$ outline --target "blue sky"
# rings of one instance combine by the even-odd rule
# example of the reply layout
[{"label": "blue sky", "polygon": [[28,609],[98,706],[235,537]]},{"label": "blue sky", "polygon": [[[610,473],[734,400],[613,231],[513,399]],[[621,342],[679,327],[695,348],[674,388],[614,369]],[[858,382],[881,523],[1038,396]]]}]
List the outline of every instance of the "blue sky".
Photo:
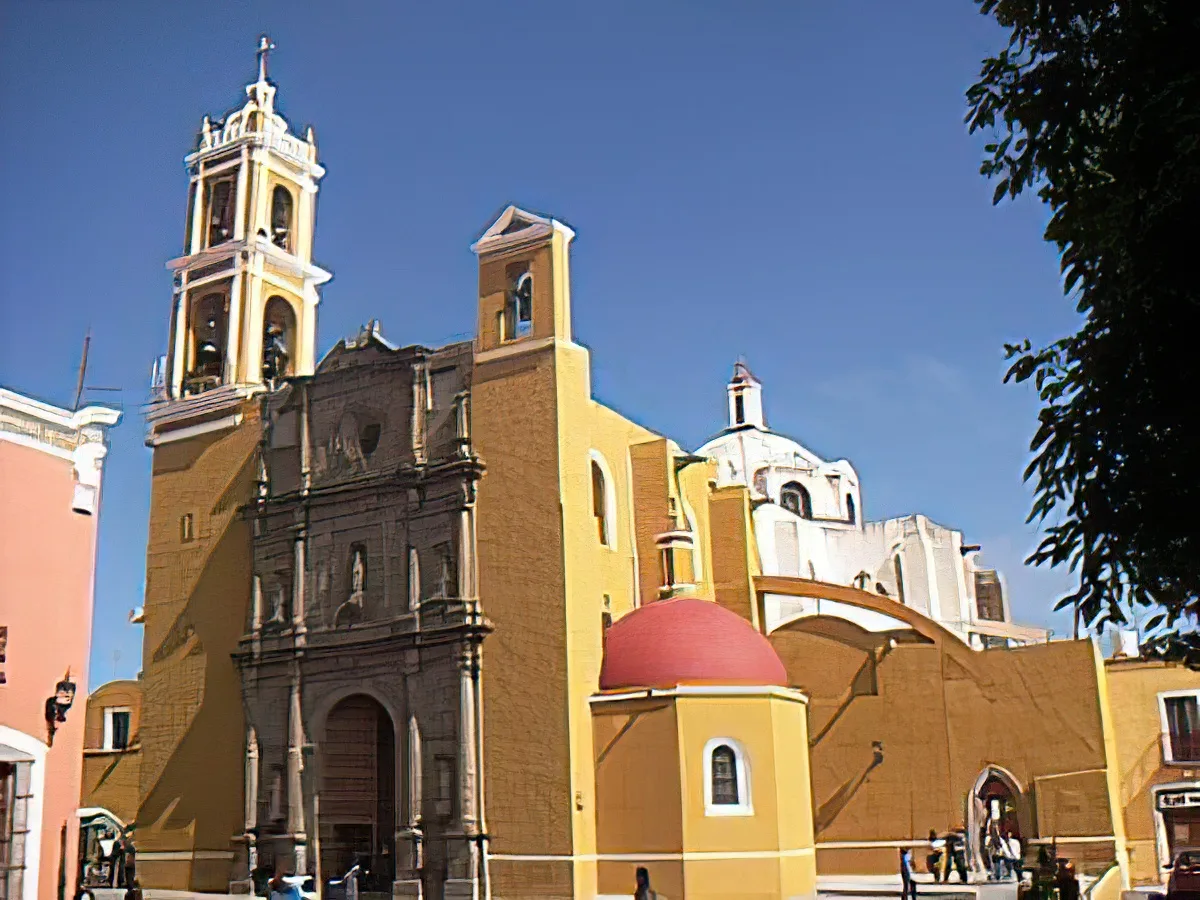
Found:
[{"label": "blue sky", "polygon": [[555,215],[574,226],[573,287],[575,336],[593,350],[593,390],[602,401],[694,449],[724,424],[724,384],[739,353],[765,382],[768,422],[826,456],[851,458],[863,481],[864,511],[871,519],[919,511],[965,532],[1006,573],[1017,618],[1065,632],[1071,623],[1049,611],[1070,577],[1020,565],[1037,536],[1024,522],[1030,491],[1020,482],[1037,408],[1031,391],[1002,384],[1004,341],[1053,338],[1071,329],[1075,314],[1061,296],[1054,251],[1040,239],[1045,212],[1031,201],[994,208],[978,170],[981,142],[965,134],[963,92],[1003,35],[966,0],[728,3],[430,3],[140,2],[133,0],[8,0],[0,9],[0,383],[54,402],[70,404],[84,332],[93,329],[89,384],[116,388],[126,413],[107,460],[91,682],[132,675],[140,666],[140,631],[125,620],[142,596],[150,461],[140,422],[153,358],[166,347],[171,284],[163,263],[181,253],[186,185],[183,165],[202,118],[238,106],[254,73],[256,37],[265,29],[279,46],[270,63],[281,109],[296,129],[312,123],[327,172],[319,202],[316,261],[335,272],[320,305],[320,351],[374,317],[395,342],[435,344],[465,337],[475,328],[475,263],[468,246],[508,202]]}]

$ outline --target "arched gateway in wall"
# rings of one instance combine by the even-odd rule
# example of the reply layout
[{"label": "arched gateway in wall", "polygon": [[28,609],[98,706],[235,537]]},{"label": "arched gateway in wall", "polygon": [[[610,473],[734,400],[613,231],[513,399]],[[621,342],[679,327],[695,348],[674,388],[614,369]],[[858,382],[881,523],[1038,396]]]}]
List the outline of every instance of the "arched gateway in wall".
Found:
[{"label": "arched gateway in wall", "polygon": [[978,776],[968,799],[967,820],[968,839],[973,867],[980,871],[987,871],[986,841],[990,832],[997,831],[1003,835],[1011,835],[1021,839],[1023,846],[1028,836],[1028,806],[1024,789],[1013,774],[1000,766],[988,765]]},{"label": "arched gateway in wall", "polygon": [[326,718],[320,749],[321,757],[319,786],[320,818],[320,864],[324,878],[338,878],[357,863],[370,871],[373,881],[389,884],[394,877],[397,768],[397,739],[391,716],[378,701],[364,694],[355,694],[343,699],[335,705]]}]

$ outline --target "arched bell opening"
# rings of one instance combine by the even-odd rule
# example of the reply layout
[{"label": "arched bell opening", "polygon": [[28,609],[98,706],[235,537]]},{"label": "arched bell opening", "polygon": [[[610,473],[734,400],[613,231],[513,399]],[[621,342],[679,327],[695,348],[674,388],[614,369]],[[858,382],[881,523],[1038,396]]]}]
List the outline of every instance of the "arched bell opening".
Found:
[{"label": "arched bell opening", "polygon": [[292,305],[282,296],[272,296],[267,302],[264,312],[262,344],[263,348],[262,365],[262,381],[271,386],[295,373],[296,317]]},{"label": "arched bell opening", "polygon": [[189,314],[189,328],[183,394],[197,394],[218,386],[223,382],[228,331],[228,296],[221,291],[202,295],[192,301]]},{"label": "arched bell opening", "polygon": [[279,185],[274,188],[272,194],[271,227],[270,240],[274,245],[287,252],[294,252],[293,240],[294,228],[294,202],[292,193],[285,186]]}]

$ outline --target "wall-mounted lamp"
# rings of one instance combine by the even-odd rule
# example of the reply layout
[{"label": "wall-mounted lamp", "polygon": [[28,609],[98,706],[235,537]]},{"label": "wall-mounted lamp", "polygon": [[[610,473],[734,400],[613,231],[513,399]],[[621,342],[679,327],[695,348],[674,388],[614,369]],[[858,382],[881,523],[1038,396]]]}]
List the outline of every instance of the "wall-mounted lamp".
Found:
[{"label": "wall-mounted lamp", "polygon": [[76,693],[76,685],[70,679],[70,673],[69,668],[63,678],[56,686],[54,695],[46,700],[45,709],[45,716],[48,733],[48,744],[52,746],[55,733],[59,724],[65,722],[67,712],[73,704]]}]

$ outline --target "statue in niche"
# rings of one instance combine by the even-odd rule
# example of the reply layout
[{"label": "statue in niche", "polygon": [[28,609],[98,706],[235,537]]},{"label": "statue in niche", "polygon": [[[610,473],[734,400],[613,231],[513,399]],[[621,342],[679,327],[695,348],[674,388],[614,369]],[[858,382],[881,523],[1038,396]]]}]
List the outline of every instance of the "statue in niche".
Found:
[{"label": "statue in niche", "polygon": [[275,625],[282,625],[285,621],[285,616],[286,596],[285,589],[283,584],[276,584],[273,588],[271,594],[271,614],[268,624]]},{"label": "statue in niche", "polygon": [[357,416],[351,411],[347,410],[342,416],[336,429],[330,436],[328,457],[331,474],[339,474],[346,472],[353,474],[366,471],[366,462],[360,442]]},{"label": "statue in niche", "polygon": [[361,620],[363,615],[363,604],[366,581],[365,553],[361,547],[356,547],[353,553],[350,570],[350,594],[346,601],[341,604],[335,613],[334,620],[334,627],[344,623],[350,625]]}]

